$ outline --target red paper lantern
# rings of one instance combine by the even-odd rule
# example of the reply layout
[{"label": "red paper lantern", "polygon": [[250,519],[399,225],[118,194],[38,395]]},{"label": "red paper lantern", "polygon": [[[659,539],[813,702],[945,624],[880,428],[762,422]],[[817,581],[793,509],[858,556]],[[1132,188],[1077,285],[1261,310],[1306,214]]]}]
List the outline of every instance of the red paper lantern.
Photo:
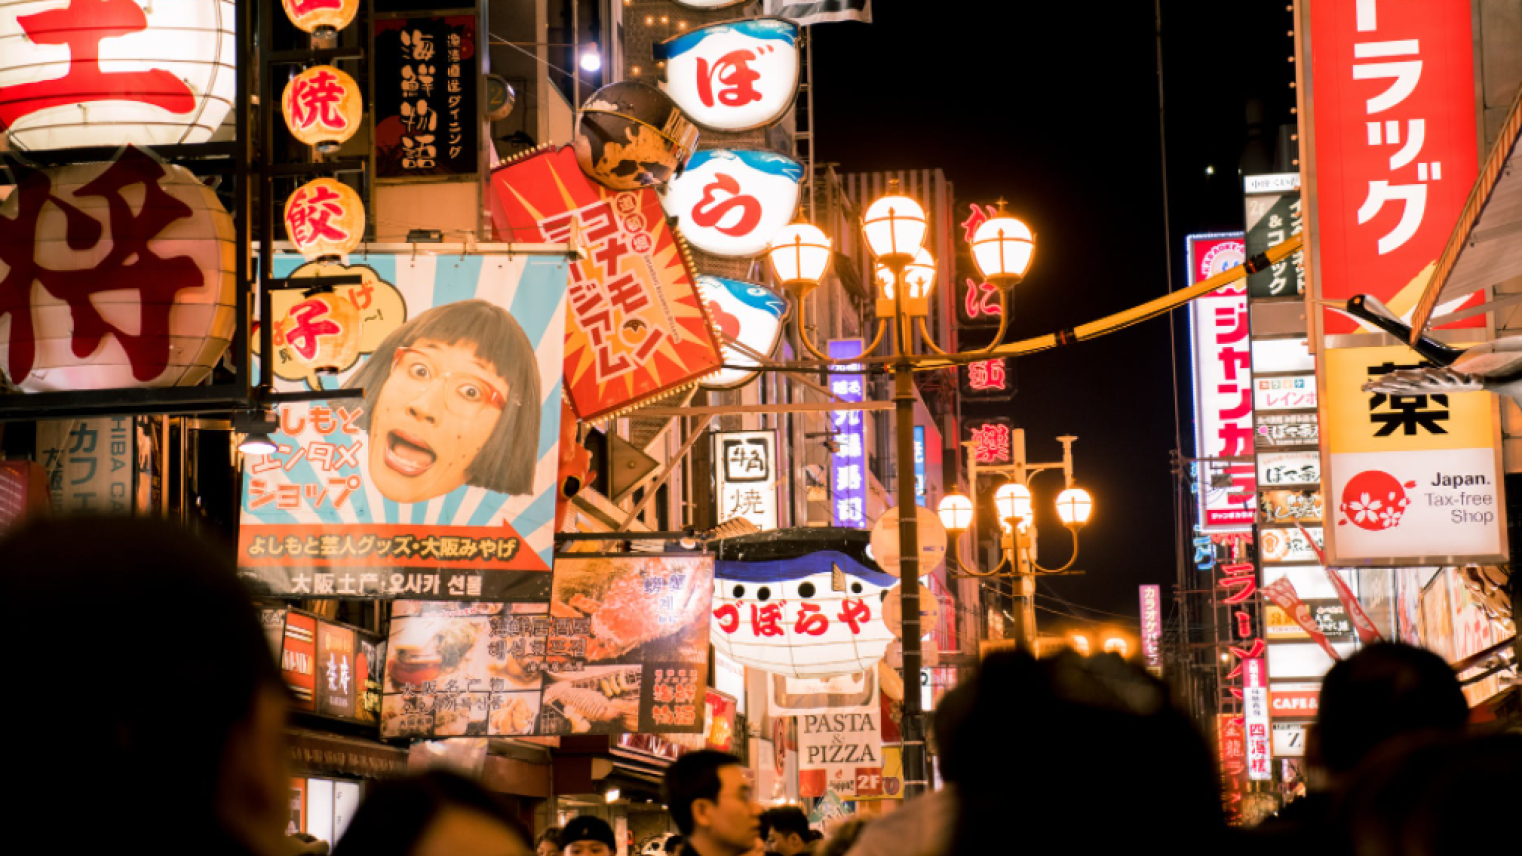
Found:
[{"label": "red paper lantern", "polygon": [[289,238],[308,260],[337,258],[355,250],[363,240],[366,223],[364,204],[358,194],[347,185],[332,178],[318,178],[300,187],[288,198],[284,211],[284,221]]},{"label": "red paper lantern", "polygon": [[337,31],[346,27],[355,19],[359,5],[359,0],[282,0],[283,7],[290,21],[298,28],[321,39],[330,40],[336,36]]},{"label": "red paper lantern", "polygon": [[295,362],[313,373],[337,373],[353,364],[359,354],[363,329],[363,321],[359,311],[350,301],[331,291],[311,293],[292,306],[278,323],[274,331],[277,335],[276,345]]},{"label": "red paper lantern", "polygon": [[283,93],[282,110],[287,126],[294,137],[324,153],[330,153],[354,136],[363,120],[363,103],[360,88],[353,78],[335,67],[323,65],[308,68],[288,83]]}]

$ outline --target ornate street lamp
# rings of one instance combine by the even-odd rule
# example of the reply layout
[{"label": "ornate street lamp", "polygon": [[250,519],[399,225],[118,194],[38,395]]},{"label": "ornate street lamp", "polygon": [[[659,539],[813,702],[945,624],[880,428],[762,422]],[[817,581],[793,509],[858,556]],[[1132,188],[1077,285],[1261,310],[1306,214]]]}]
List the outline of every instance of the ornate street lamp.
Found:
[{"label": "ornate street lamp", "polygon": [[[894,383],[896,457],[903,473],[913,458],[913,417],[916,398],[912,378],[916,361],[931,355],[916,355],[912,320],[919,322],[920,342],[937,357],[970,361],[987,354],[1000,344],[1006,328],[1008,291],[1023,277],[1030,264],[1035,240],[1028,227],[1005,215],[985,241],[988,266],[975,254],[983,274],[998,285],[1001,312],[999,332],[980,350],[951,354],[935,343],[925,321],[936,276],[935,261],[923,247],[928,223],[923,208],[914,200],[899,193],[897,181],[890,181],[888,194],[868,206],[861,220],[862,233],[878,264],[875,274],[877,328],[871,342],[852,359],[832,359],[810,339],[806,299],[823,276],[832,251],[828,236],[809,223],[789,226],[776,236],[767,254],[777,276],[797,302],[797,330],[800,343],[824,365],[856,365],[883,345],[891,318],[894,330],[891,351],[886,355]],[[909,582],[901,587],[903,664],[905,676],[918,676],[922,661],[918,578],[919,548],[913,478],[898,478],[900,579]],[[923,713],[919,693],[905,692],[902,720],[905,795],[911,797],[927,789]],[[971,501],[961,506],[942,504],[941,518],[951,515],[964,529],[972,517]]]}]

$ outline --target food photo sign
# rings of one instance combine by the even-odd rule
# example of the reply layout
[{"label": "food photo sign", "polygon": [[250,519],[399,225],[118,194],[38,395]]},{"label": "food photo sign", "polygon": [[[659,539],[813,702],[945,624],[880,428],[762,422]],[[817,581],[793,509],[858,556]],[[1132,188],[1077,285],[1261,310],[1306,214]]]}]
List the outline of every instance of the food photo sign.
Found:
[{"label": "food photo sign", "polygon": [[554,590],[548,602],[464,603],[397,601],[393,610],[381,720],[383,737],[416,737],[701,732],[704,727],[713,560],[703,555],[654,555],[621,557],[562,557],[556,561]]},{"label": "food photo sign", "polygon": [[[321,388],[363,389],[364,397],[281,404],[274,453],[244,456],[239,571],[260,594],[283,597],[405,598],[460,600],[546,599],[550,591],[567,271],[564,255],[490,254],[487,245],[480,254],[350,256],[350,267],[327,265],[325,273],[360,273],[362,284],[336,290],[340,302],[352,302],[364,318],[357,355],[336,373],[319,378]],[[277,343],[352,334],[315,309],[281,325]],[[309,389],[305,368],[274,373],[277,391]],[[276,277],[298,276],[299,256],[284,254],[273,265]]]}]

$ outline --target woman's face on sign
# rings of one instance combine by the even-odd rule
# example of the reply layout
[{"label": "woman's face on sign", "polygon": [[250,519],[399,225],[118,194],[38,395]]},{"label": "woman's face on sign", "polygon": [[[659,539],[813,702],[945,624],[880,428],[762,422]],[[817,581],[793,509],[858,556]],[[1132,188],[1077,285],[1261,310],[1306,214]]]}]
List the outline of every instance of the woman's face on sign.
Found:
[{"label": "woman's face on sign", "polygon": [[392,367],[370,419],[370,476],[382,494],[395,502],[418,502],[442,495],[465,484],[467,471],[494,431],[511,392],[507,383],[468,341],[449,343],[421,338],[408,347],[398,348],[392,356]]}]

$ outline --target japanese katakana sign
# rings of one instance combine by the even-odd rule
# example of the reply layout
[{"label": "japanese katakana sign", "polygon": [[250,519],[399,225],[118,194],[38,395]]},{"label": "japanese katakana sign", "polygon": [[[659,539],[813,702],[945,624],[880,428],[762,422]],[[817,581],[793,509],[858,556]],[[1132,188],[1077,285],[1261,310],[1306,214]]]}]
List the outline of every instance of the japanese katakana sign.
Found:
[{"label": "japanese katakana sign", "polygon": [[[866,489],[869,472],[866,446],[865,415],[864,411],[842,409],[830,413],[830,429],[832,433],[831,476],[830,482],[834,524],[841,527],[867,528]],[[856,403],[865,401],[869,376],[860,372],[860,365],[850,364],[831,376],[830,391],[843,402]],[[859,357],[864,344],[860,339],[831,340],[827,345],[827,353],[833,360]]]},{"label": "japanese katakana sign", "polygon": [[717,494],[717,518],[720,523],[737,518],[747,519],[763,531],[777,529],[778,523],[776,432],[771,430],[714,432]]},{"label": "japanese katakana sign", "polygon": [[[1254,451],[1253,398],[1249,321],[1246,290],[1239,282],[1200,298],[1190,304],[1194,367],[1196,448],[1198,457],[1210,460],[1201,463],[1199,524],[1206,532],[1242,529],[1252,526],[1255,485],[1251,457]],[[1246,255],[1240,233],[1216,235],[1190,235],[1187,239],[1190,284],[1195,283],[1243,263]]]},{"label": "japanese katakana sign", "polygon": [[1498,450],[1496,398],[1484,392],[1398,395],[1362,392],[1364,382],[1395,370],[1420,367],[1420,358],[1404,346],[1365,348],[1338,348],[1325,350],[1327,396],[1323,408],[1326,446],[1328,514],[1336,523],[1328,526],[1328,561],[1332,564],[1416,565],[1498,561],[1506,553],[1505,518]]},{"label": "japanese katakana sign", "polygon": [[441,177],[471,175],[478,171],[480,126],[478,98],[480,70],[476,16],[385,18],[375,20],[373,81],[376,146],[376,173],[379,178]]},{"label": "japanese katakana sign", "polygon": [[387,657],[381,729],[385,737],[418,737],[695,732],[703,730],[710,612],[714,587],[712,558],[707,556],[637,555],[626,557],[560,557],[556,562],[554,589],[550,600],[451,604],[399,601],[394,607]]},{"label": "japanese katakana sign", "polygon": [[134,512],[133,489],[136,465],[134,418],[128,415],[60,421],[42,421],[37,423],[37,459],[44,467],[54,513],[101,513],[128,514]]},{"label": "japanese katakana sign", "polygon": [[820,552],[793,559],[764,562],[719,562],[716,573],[718,581],[712,609],[712,639],[715,649],[736,662],[764,671],[804,678],[821,678],[873,669],[894,637],[883,618],[883,594],[898,584],[897,578],[865,567],[839,552]]},{"label": "japanese katakana sign", "polygon": [[[238,566],[256,588],[278,596],[374,598],[470,599],[547,596],[553,533],[553,500],[557,474],[567,266],[562,256],[503,255],[371,255],[350,257],[402,298],[377,325],[386,329],[379,342],[362,342],[362,356],[337,374],[320,377],[320,386],[362,388],[366,396],[282,405],[274,453],[245,456]],[[274,275],[288,277],[304,260],[288,253],[275,259]],[[339,289],[335,301],[370,300],[363,284]],[[305,383],[277,373],[276,389],[305,389]],[[282,353],[301,339],[288,323]],[[360,311],[368,320],[381,304]]]},{"label": "japanese katakana sign", "polygon": [[500,237],[515,242],[567,243],[574,236],[585,257],[572,262],[565,350],[565,384],[570,403],[582,421],[596,420],[704,379],[723,363],[717,338],[697,288],[686,251],[667,221],[654,189],[616,192],[590,181],[582,171],[570,146],[555,150],[542,150],[502,167],[492,174],[493,223]]}]

